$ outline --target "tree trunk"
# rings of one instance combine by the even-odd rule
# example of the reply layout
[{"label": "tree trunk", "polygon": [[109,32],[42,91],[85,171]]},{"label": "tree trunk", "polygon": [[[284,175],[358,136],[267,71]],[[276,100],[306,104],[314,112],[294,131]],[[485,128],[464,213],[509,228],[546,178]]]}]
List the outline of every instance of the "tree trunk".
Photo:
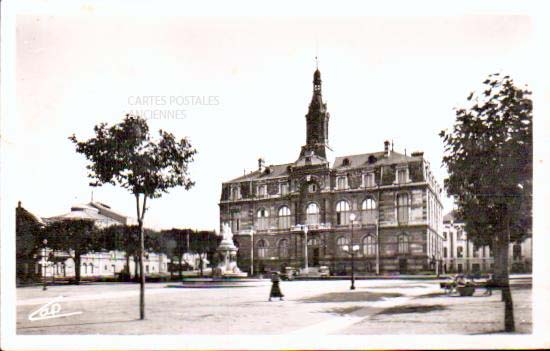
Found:
[{"label": "tree trunk", "polygon": [[505,220],[505,226],[498,236],[495,247],[495,276],[494,278],[497,285],[501,290],[501,299],[504,303],[504,326],[505,332],[514,332],[515,330],[513,303],[509,280],[509,268],[508,270],[509,260],[508,258],[509,254],[509,219],[508,216]]},{"label": "tree trunk", "polygon": [[130,279],[130,267],[129,269],[130,258],[128,252],[126,252],[126,266],[124,272],[125,276],[127,273],[128,279]]},{"label": "tree trunk", "polygon": [[140,239],[140,258],[139,262],[140,266],[140,318],[141,320],[145,319],[145,309],[144,311],[145,306],[144,293],[145,282],[144,263],[144,238],[143,223],[140,219],[139,223]]},{"label": "tree trunk", "polygon": [[139,263],[138,256],[134,255],[133,257],[134,261],[134,280],[137,280],[139,276]]},{"label": "tree trunk", "polygon": [[199,255],[200,273],[200,277],[203,277],[203,257],[201,252]]},{"label": "tree trunk", "polygon": [[78,285],[79,285],[81,277],[81,271],[80,273],[81,265],[81,255],[79,252],[75,252],[74,263],[75,261],[75,284]]},{"label": "tree trunk", "polygon": [[179,265],[178,268],[179,275],[179,279],[182,280],[182,256],[180,251],[180,254],[178,258]]}]

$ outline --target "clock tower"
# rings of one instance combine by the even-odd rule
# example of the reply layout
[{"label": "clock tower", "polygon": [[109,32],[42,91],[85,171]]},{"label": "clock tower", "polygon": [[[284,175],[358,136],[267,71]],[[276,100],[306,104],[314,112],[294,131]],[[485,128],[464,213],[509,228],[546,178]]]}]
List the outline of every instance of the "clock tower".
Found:
[{"label": "clock tower", "polygon": [[306,145],[303,146],[300,154],[300,158],[314,155],[327,161],[328,135],[328,124],[330,115],[327,111],[326,103],[323,103],[322,96],[322,84],[320,71],[317,68],[313,76],[313,94],[306,117]]}]

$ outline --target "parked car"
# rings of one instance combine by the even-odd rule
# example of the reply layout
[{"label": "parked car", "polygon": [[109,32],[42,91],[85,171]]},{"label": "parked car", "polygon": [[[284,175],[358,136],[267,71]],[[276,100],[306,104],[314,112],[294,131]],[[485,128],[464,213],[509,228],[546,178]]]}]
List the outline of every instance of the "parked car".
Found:
[{"label": "parked car", "polygon": [[292,280],[296,277],[298,273],[296,269],[292,267],[285,267],[284,271],[280,273],[281,279],[286,280]]},{"label": "parked car", "polygon": [[319,273],[320,277],[325,278],[330,276],[330,271],[328,266],[320,266],[319,269]]}]

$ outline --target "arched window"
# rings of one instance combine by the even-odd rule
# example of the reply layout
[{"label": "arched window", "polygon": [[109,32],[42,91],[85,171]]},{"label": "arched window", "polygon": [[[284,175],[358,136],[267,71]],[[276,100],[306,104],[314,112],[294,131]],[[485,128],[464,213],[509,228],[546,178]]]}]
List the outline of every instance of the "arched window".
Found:
[{"label": "arched window", "polygon": [[363,224],[365,224],[374,223],[376,219],[376,205],[375,201],[371,198],[368,198],[363,201],[361,206],[362,214],[362,220]]},{"label": "arched window", "polygon": [[403,233],[398,236],[398,253],[403,254],[409,253],[409,237],[407,234]]},{"label": "arched window", "polygon": [[88,267],[86,263],[83,263],[82,265],[84,269],[84,272],[83,272],[85,276],[88,272],[87,271],[87,267]]},{"label": "arched window", "polygon": [[262,239],[257,242],[257,247],[258,257],[261,258],[266,258],[267,256],[267,248],[268,250],[267,242],[264,240]]},{"label": "arched window", "polygon": [[265,209],[264,208],[260,208],[257,212],[257,230],[267,230],[268,228],[268,211]]},{"label": "arched window", "polygon": [[314,193],[317,192],[317,188],[318,190],[317,184],[314,183],[310,183],[308,186],[308,190],[310,193]]},{"label": "arched window", "polygon": [[346,251],[344,250],[344,246],[348,246],[348,250],[349,248],[349,239],[345,237],[339,237],[337,240],[337,254],[338,256],[342,256],[346,255]]},{"label": "arched window", "polygon": [[317,204],[315,203],[311,203],[307,206],[306,211],[306,224],[311,225],[319,224],[319,208]]},{"label": "arched window", "polygon": [[403,224],[404,224],[408,223],[409,219],[410,203],[409,199],[409,195],[407,193],[397,194],[397,211],[398,223]]},{"label": "arched window", "polygon": [[348,225],[349,223],[349,215],[350,207],[348,202],[344,200],[337,202],[336,209],[336,213],[337,217],[336,220],[338,225]]},{"label": "arched window", "polygon": [[284,239],[283,239],[279,241],[278,248],[278,254],[279,258],[287,258],[289,254],[289,249],[288,240]]},{"label": "arched window", "polygon": [[94,267],[92,263],[90,263],[89,266],[90,270],[90,274],[93,274],[94,272]]},{"label": "arched window", "polygon": [[287,206],[283,206],[279,208],[278,213],[278,225],[279,229],[286,229],[290,227],[291,221],[291,214],[290,210]]},{"label": "arched window", "polygon": [[374,236],[369,234],[363,238],[362,243],[363,254],[366,256],[375,256],[376,254],[376,241]]}]

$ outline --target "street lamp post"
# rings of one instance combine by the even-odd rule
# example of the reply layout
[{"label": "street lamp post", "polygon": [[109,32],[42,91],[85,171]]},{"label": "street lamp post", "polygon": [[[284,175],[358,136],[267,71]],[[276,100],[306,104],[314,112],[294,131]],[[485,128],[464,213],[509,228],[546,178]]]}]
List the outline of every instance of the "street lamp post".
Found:
[{"label": "street lamp post", "polygon": [[351,230],[351,234],[350,245],[345,245],[343,246],[343,250],[351,256],[351,283],[350,290],[355,290],[355,262],[354,264],[355,251],[359,251],[359,245],[354,245],[353,240],[353,224],[356,218],[354,213],[350,214]]},{"label": "street lamp post", "polygon": [[254,239],[253,241],[254,229],[252,228],[250,229],[251,243],[251,263],[250,270],[251,278],[254,274]]},{"label": "street lamp post", "polygon": [[351,276],[351,283],[350,290],[355,290],[355,282],[354,269],[355,271],[354,262],[354,257],[355,257],[354,253],[355,249],[353,239],[354,239],[353,234],[353,228],[355,219],[355,215],[353,212],[351,215],[350,213],[351,231],[351,238],[350,242],[351,250],[351,269],[352,267]]},{"label": "street lamp post", "polygon": [[47,275],[46,264],[47,260],[46,251],[47,239],[44,239],[43,242],[43,269],[44,273],[43,276],[43,291],[47,290],[47,284],[46,273]]}]

